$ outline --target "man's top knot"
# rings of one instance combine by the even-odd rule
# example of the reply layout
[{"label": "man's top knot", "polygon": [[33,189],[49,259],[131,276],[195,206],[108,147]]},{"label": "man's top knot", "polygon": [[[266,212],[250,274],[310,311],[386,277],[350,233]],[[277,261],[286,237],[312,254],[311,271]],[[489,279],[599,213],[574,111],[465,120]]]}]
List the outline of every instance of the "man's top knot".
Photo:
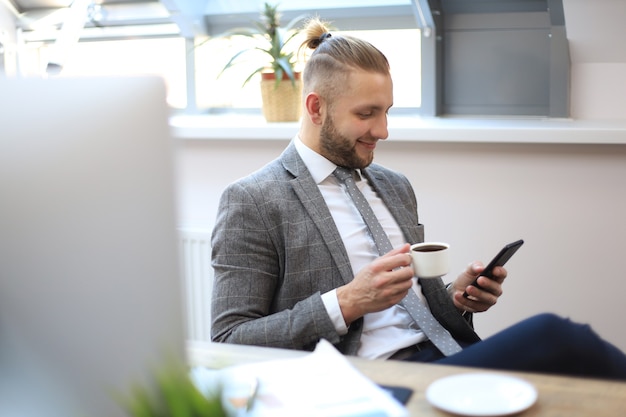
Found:
[{"label": "man's top knot", "polygon": [[319,43],[321,43],[332,36],[331,33],[327,32],[324,32],[319,38]]},{"label": "man's top knot", "polygon": [[307,41],[306,44],[309,48],[314,49],[315,49],[321,45],[324,41],[332,36],[330,32],[324,32],[318,37],[314,37]]}]

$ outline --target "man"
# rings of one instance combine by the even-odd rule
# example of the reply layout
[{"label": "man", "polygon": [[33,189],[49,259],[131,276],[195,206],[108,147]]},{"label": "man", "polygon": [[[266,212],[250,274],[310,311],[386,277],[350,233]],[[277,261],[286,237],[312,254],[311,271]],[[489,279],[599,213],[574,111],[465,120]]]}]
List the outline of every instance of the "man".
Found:
[{"label": "man", "polygon": [[[307,25],[305,46],[314,49],[304,69],[303,118],[300,131],[279,158],[249,176],[230,185],[222,196],[212,241],[215,281],[212,305],[212,340],[222,342],[310,350],[324,337],[344,353],[369,358],[389,358],[497,368],[600,376],[626,379],[626,355],[600,339],[588,328],[551,315],[541,315],[518,324],[483,342],[472,329],[472,313],[486,311],[498,301],[507,272],[502,266],[495,269],[493,279],[479,277],[480,289],[469,284],[483,271],[482,263],[474,262],[446,288],[441,279],[415,280],[408,245],[424,241],[424,231],[417,214],[417,204],[413,189],[404,175],[372,163],[377,142],[387,138],[387,112],[393,103],[392,82],[386,57],[370,44],[355,38],[330,35],[323,23],[315,18]],[[391,250],[381,251],[376,234],[372,232],[349,191],[348,179],[335,172],[337,167],[349,168],[349,178],[356,169],[356,185],[384,231]],[[404,297],[418,295],[418,300],[454,340],[457,349],[446,353],[426,324],[418,324]]]}]

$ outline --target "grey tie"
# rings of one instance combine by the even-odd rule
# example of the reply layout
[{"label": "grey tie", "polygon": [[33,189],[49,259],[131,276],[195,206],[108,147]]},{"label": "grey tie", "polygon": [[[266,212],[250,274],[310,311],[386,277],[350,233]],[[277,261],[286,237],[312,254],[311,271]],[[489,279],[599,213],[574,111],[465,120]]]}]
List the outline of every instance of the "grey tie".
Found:
[{"label": "grey tie", "polygon": [[[413,290],[409,290],[407,296],[403,299],[401,303],[425,334],[444,355],[450,356],[463,350],[450,334],[433,316],[429,309],[422,303],[417,295]],[[392,250],[392,246],[387,235],[375,215],[370,205],[357,187],[354,178],[356,171],[341,167],[338,167],[334,172],[335,177],[339,179],[345,186],[346,190],[352,199],[368,228],[369,232],[372,237],[380,255],[382,255]]]}]

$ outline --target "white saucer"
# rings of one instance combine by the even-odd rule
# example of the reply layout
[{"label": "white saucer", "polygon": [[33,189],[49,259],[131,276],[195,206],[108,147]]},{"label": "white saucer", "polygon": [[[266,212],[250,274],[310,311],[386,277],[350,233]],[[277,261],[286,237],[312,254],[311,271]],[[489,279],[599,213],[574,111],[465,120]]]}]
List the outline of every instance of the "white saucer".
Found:
[{"label": "white saucer", "polygon": [[503,416],[521,412],[534,404],[537,398],[537,392],[533,385],[519,378],[497,374],[483,373],[471,373],[451,376],[442,378],[432,383],[426,390],[426,398],[434,406],[442,410],[459,415],[472,416]]}]

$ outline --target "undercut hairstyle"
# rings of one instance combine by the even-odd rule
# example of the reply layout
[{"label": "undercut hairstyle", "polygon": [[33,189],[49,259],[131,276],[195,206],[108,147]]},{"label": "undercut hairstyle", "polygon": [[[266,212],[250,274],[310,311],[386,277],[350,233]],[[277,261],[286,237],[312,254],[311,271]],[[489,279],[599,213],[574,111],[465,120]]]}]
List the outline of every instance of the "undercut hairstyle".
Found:
[{"label": "undercut hairstyle", "polygon": [[312,91],[316,91],[332,105],[334,96],[341,91],[341,87],[346,83],[351,71],[356,70],[362,70],[387,75],[391,75],[388,61],[384,54],[370,43],[355,37],[331,33],[327,24],[318,18],[312,18],[307,23],[304,29],[306,37],[300,48],[313,50],[305,65],[303,72],[303,91],[305,95]]}]

